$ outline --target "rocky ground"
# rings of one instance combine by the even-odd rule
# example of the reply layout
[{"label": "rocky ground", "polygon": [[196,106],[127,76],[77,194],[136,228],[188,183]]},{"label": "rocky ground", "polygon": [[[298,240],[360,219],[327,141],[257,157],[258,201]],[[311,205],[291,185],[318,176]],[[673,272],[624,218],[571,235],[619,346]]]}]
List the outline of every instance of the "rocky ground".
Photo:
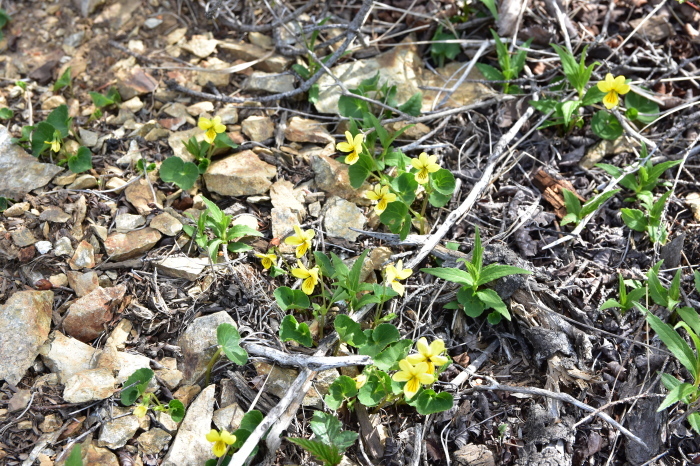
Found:
[{"label": "rocky ground", "polygon": [[[700,292],[692,277],[700,262],[700,196],[697,99],[700,9],[692,2],[631,0],[603,2],[501,1],[496,21],[484,3],[434,2],[269,2],[140,0],[2,1],[0,5],[11,19],[2,30],[0,92],[0,124],[0,261],[0,464],[64,464],[76,444],[81,446],[83,464],[201,465],[214,457],[207,435],[212,428],[235,431],[248,410],[259,409],[273,430],[246,443],[250,464],[313,464],[312,456],[284,437],[312,437],[309,423],[315,411],[337,414],[345,430],[359,432],[359,440],[347,449],[342,464],[434,465],[557,464],[700,464],[700,441],[686,421],[691,408],[681,403],[657,412],[666,393],[659,370],[692,384],[692,376],[661,343],[640,309],[604,308],[605,301],[619,298],[618,275],[644,286],[650,268],[663,258],[659,279],[667,288],[680,269],[679,303],[699,309]],[[275,250],[286,270],[295,266],[295,248],[285,242],[297,226],[314,231],[312,250],[335,254],[351,265],[364,250],[363,282],[382,283],[386,266],[401,260],[413,269],[404,293],[384,305],[404,339],[443,339],[451,361],[434,386],[454,398],[453,408],[425,416],[403,403],[330,410],[324,396],[339,374],[357,375],[357,367],[316,371],[298,364],[306,355],[335,356],[350,349],[329,344],[334,327],[304,311],[283,310],[272,293],[280,286],[299,288],[302,281],[266,270],[256,255]],[[410,157],[432,153],[457,182],[445,206],[426,210],[427,234],[416,221],[405,240],[390,233],[365,195],[369,182],[357,189],[336,145],[352,125],[339,114],[339,99],[375,73],[397,87],[397,103],[422,92],[415,116],[394,108],[381,123],[391,132],[412,124],[392,145]],[[626,77],[659,108],[649,124],[627,124],[618,138],[603,140],[591,128],[591,114],[603,104],[580,109],[581,125],[542,127],[545,117],[529,103],[552,93],[563,68],[551,44],[587,51],[594,85],[609,73]],[[629,191],[619,192],[577,226],[561,224],[567,212],[562,187],[587,200],[616,185],[596,163],[635,168],[643,142],[654,164],[678,160],[651,190],[654,199],[670,191],[661,219],[669,239],[653,243],[647,233],[630,230],[621,216]],[[498,282],[495,288],[513,317],[496,325],[453,308],[458,286],[418,270],[470,258],[477,225],[485,246],[484,261],[526,268],[532,274]],[[236,148],[220,147],[189,190],[162,179],[161,162],[175,156],[196,162],[183,142],[206,138],[197,122],[218,117]],[[30,142],[14,141],[64,105],[73,121],[64,148],[88,147],[92,166],[77,173],[50,148],[34,158]],[[185,230],[208,209],[207,199],[251,233],[237,239],[252,250],[209,255]],[[498,64],[490,27],[504,38],[532,39],[523,72],[513,78],[521,93],[503,94],[503,83],[486,81],[473,63]],[[139,417],[120,398],[127,378],[143,367],[155,372],[149,388],[163,403],[178,399],[187,409],[179,423],[162,411]],[[221,323],[235,326],[250,359],[242,366],[222,358],[205,377]],[[280,326],[287,313],[308,324],[315,349],[280,339]],[[329,57],[318,81],[298,74],[313,61],[305,46],[315,27],[315,55]],[[452,24],[457,50],[441,57],[433,44],[439,24]],[[650,297],[640,301],[662,319],[675,324],[678,318]],[[338,302],[329,315],[341,315],[347,303]]]}]

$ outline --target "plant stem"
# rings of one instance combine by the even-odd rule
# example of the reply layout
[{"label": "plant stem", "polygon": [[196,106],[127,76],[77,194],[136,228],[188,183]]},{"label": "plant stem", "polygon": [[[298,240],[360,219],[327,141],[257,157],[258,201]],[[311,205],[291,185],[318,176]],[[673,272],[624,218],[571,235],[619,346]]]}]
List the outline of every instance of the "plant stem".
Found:
[{"label": "plant stem", "polygon": [[223,352],[223,348],[219,347],[210,360],[207,366],[205,374],[205,386],[208,386],[210,381],[211,372],[213,368],[213,367],[220,357]]}]

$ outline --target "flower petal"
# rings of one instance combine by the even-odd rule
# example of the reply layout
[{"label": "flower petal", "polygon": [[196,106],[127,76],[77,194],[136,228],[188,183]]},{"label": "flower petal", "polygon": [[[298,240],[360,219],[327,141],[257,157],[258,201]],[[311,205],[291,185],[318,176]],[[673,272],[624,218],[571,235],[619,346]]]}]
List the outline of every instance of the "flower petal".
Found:
[{"label": "flower petal", "polygon": [[419,353],[415,353],[417,354],[412,354],[407,356],[406,359],[408,362],[415,365],[426,361],[426,357]]},{"label": "flower petal", "polygon": [[216,133],[224,133],[226,130],[226,126],[220,123],[218,123],[214,125],[213,129],[214,129]]},{"label": "flower petal", "polygon": [[603,101],[604,106],[608,109],[611,109],[618,105],[619,101],[618,94],[614,91],[610,91],[604,96]]},{"label": "flower petal", "polygon": [[443,340],[441,339],[435,339],[430,345],[430,349],[431,355],[438,355],[442,353],[445,349],[445,344]]},{"label": "flower petal", "polygon": [[423,168],[423,164],[419,159],[415,158],[414,158],[410,160],[412,166],[417,169],[419,170]]},{"label": "flower petal", "polygon": [[429,385],[435,382],[435,378],[433,374],[431,373],[420,373],[422,374],[417,374],[416,377],[417,381],[424,385]]},{"label": "flower petal", "polygon": [[413,398],[418,391],[420,387],[420,383],[418,379],[414,377],[407,381],[406,385],[404,387],[404,392],[407,398]]},{"label": "flower petal", "polygon": [[300,258],[304,256],[309,247],[309,242],[307,241],[302,241],[297,247],[295,251],[296,258]]},{"label": "flower petal", "polygon": [[399,371],[392,376],[392,379],[397,382],[405,382],[409,380],[413,377],[413,375],[407,372],[403,371]]},{"label": "flower petal", "polygon": [[446,356],[435,355],[430,358],[432,363],[436,366],[439,367],[447,363],[449,360]]},{"label": "flower petal", "polygon": [[346,164],[351,165],[355,164],[359,159],[359,156],[357,152],[353,151],[353,152],[346,156],[345,161]]},{"label": "flower petal", "polygon": [[404,285],[399,282],[394,280],[390,284],[393,290],[401,296],[403,296],[405,289]]},{"label": "flower petal", "polygon": [[206,434],[206,440],[210,442],[214,442],[219,441],[220,437],[219,432],[212,428],[208,434]]},{"label": "flower petal", "polygon": [[230,433],[226,430],[225,429],[221,431],[221,440],[228,445],[234,444],[236,440],[236,436]]},{"label": "flower petal", "polygon": [[353,150],[353,146],[349,143],[345,142],[341,142],[336,145],[336,149],[339,151],[344,152],[352,152]]},{"label": "flower petal", "polygon": [[218,441],[216,442],[215,442],[212,448],[213,453],[216,457],[220,457],[224,455],[226,451],[227,447],[225,443],[222,441]]},{"label": "flower petal", "polygon": [[427,184],[429,180],[429,173],[425,168],[421,168],[417,173],[416,171],[415,177],[416,181],[420,184]]},{"label": "flower petal", "polygon": [[202,117],[203,118],[199,118],[198,122],[198,126],[201,130],[206,131],[212,126],[211,121],[207,119]]},{"label": "flower petal", "polygon": [[348,145],[352,146],[354,141],[353,142],[353,137],[351,132],[349,131],[345,131],[344,134],[346,138],[347,142]]},{"label": "flower petal", "polygon": [[421,337],[416,343],[416,349],[420,354],[424,356],[424,359],[431,356],[432,355],[431,350],[431,346],[428,345],[427,338],[423,337]]},{"label": "flower petal", "polygon": [[354,146],[356,151],[360,151],[362,149],[362,145],[364,141],[364,134],[360,133],[358,133],[354,138],[353,142],[353,146]]},{"label": "flower petal", "polygon": [[412,273],[412,269],[402,269],[397,275],[397,279],[400,280],[404,280],[408,278]]},{"label": "flower petal", "polygon": [[313,277],[309,276],[306,280],[303,281],[301,289],[305,294],[310,295],[313,293],[316,283],[316,282]]},{"label": "flower petal", "polygon": [[297,278],[302,279],[306,279],[310,277],[310,275],[308,271],[304,269],[300,268],[295,268],[291,270],[292,275]]},{"label": "flower petal", "polygon": [[410,363],[407,359],[401,359],[398,364],[401,370],[408,373],[412,374],[413,373],[414,365]]}]

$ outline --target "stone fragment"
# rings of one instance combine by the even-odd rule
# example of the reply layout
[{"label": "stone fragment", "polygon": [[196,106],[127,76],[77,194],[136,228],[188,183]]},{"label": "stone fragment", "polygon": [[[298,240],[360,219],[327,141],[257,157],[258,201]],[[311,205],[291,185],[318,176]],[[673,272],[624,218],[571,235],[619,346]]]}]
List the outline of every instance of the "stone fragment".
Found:
[{"label": "stone fragment", "polygon": [[202,102],[198,102],[187,107],[186,108],[186,113],[195,116],[199,116],[205,113],[210,113],[214,111],[214,106],[212,102],[208,101],[204,101]]},{"label": "stone fragment", "polygon": [[37,242],[38,241],[30,229],[23,227],[17,230],[13,230],[10,234],[15,245],[21,248],[29,246]]},{"label": "stone fragment", "polygon": [[251,116],[241,122],[241,131],[249,138],[253,141],[262,142],[270,138],[274,135],[274,124],[269,117],[261,116]]},{"label": "stone fragment", "polygon": [[[252,361],[258,374],[267,378],[266,386],[265,390],[281,399],[288,392],[289,388],[298,375],[297,369],[289,369],[271,365],[263,361]],[[323,406],[322,397],[328,392],[328,388],[333,381],[339,377],[338,371],[334,369],[319,372],[314,382],[315,389],[308,392],[302,402],[302,406],[313,407],[319,407]]]},{"label": "stone fragment", "polygon": [[172,436],[160,428],[153,428],[148,431],[140,435],[136,440],[139,446],[139,450],[144,454],[149,455],[156,455],[166,446],[170,443]]},{"label": "stone fragment", "polygon": [[204,175],[204,180],[209,190],[225,196],[240,196],[262,194],[268,191],[271,184],[270,179],[276,175],[276,167],[260,160],[254,152],[246,150],[212,163]]},{"label": "stone fragment", "polygon": [[64,97],[60,95],[53,95],[44,101],[41,106],[42,110],[50,111],[62,105],[66,105],[66,101]]},{"label": "stone fragment", "polygon": [[164,235],[169,236],[175,236],[182,231],[182,223],[172,215],[166,212],[162,212],[154,217],[151,221],[149,226],[159,231]]},{"label": "stone fragment", "polygon": [[587,149],[586,153],[582,158],[578,165],[587,170],[591,169],[606,156],[611,155],[615,155],[626,152],[634,152],[634,147],[638,147],[638,143],[627,136],[622,136],[614,141],[606,140],[601,140],[596,144]]},{"label": "stone fragment", "polygon": [[73,289],[79,298],[85,296],[94,290],[99,286],[99,279],[97,273],[93,271],[83,273],[72,271],[67,272],[68,285]]},{"label": "stone fragment", "polygon": [[187,407],[201,391],[201,387],[198,385],[184,385],[177,390],[172,396],[182,402],[185,407]]},{"label": "stone fragment", "polygon": [[99,287],[87,295],[75,301],[69,308],[66,316],[63,321],[63,326],[67,334],[76,338],[81,341],[86,342],[91,341],[98,337],[104,330],[104,324],[108,323],[113,317],[113,310],[122,300],[126,291],[126,285],[120,285],[110,288],[103,288]]},{"label": "stone fragment", "polygon": [[83,17],[86,18],[94,12],[97,8],[99,6],[105,3],[105,0],[73,0],[73,4],[77,7]]},{"label": "stone fragment", "polygon": [[95,264],[94,250],[93,246],[87,241],[83,240],[78,245],[73,255],[68,263],[72,270],[77,270],[83,268],[91,268],[95,267],[96,263]]},{"label": "stone fragment", "polygon": [[68,403],[81,403],[105,399],[111,396],[115,390],[114,386],[116,381],[110,370],[103,368],[97,368],[79,372],[67,380],[64,388],[63,397]]},{"label": "stone fragment", "polygon": [[87,174],[83,174],[77,176],[75,180],[69,186],[68,184],[68,189],[80,190],[83,189],[91,189],[97,187],[97,179],[93,175]]},{"label": "stone fragment", "polygon": [[101,448],[94,445],[90,444],[86,450],[85,462],[83,463],[86,465],[115,466],[121,466],[116,455],[106,448]]},{"label": "stone fragment", "polygon": [[238,112],[236,107],[228,106],[220,109],[216,114],[216,116],[220,116],[222,124],[227,125],[232,125],[238,122]]},{"label": "stone fragment", "polygon": [[[401,138],[405,138],[415,140],[419,139],[424,136],[430,132],[430,128],[426,125],[419,122],[415,124],[411,124],[409,128],[401,134]],[[390,131],[397,132],[407,126],[409,126],[409,124],[405,122],[395,122],[386,126]]]},{"label": "stone fragment", "polygon": [[31,207],[29,202],[18,202],[9,207],[2,213],[5,217],[9,218],[16,217],[20,217],[24,215],[24,213],[28,211]]},{"label": "stone fragment", "polygon": [[153,92],[158,86],[158,81],[138,66],[136,66],[128,71],[124,70],[120,70],[117,74],[117,87],[123,100],[129,100],[136,96]]},{"label": "stone fragment", "polygon": [[306,210],[303,203],[304,199],[304,193],[300,190],[294,190],[292,183],[286,180],[280,179],[273,184],[270,188],[270,195],[272,204],[274,208],[287,208],[297,215],[299,223],[301,222],[306,214]]},{"label": "stone fragment", "polygon": [[116,349],[123,350],[126,342],[133,327],[133,325],[130,321],[126,319],[122,319],[115,327],[110,334],[105,343],[105,346],[112,346]]},{"label": "stone fragment", "polygon": [[311,167],[315,174],[315,179],[318,189],[322,190],[328,193],[362,205],[368,205],[369,203],[367,199],[363,197],[363,193],[372,188],[367,182],[359,189],[355,189],[350,185],[348,170],[348,166],[322,154],[311,157]]},{"label": "stone fragment", "polygon": [[126,233],[135,230],[141,226],[145,225],[146,220],[144,216],[125,213],[115,216],[115,222],[116,230],[121,233]]},{"label": "stone fragment", "polygon": [[38,253],[44,255],[45,254],[51,251],[53,247],[50,241],[39,241],[34,245]]},{"label": "stone fragment", "polygon": [[169,257],[155,262],[155,265],[159,271],[170,277],[177,278],[183,278],[191,281],[195,281],[209,264],[209,259],[205,258],[175,257]]},{"label": "stone fragment", "polygon": [[629,25],[634,29],[641,26],[637,31],[636,34],[652,42],[661,42],[671,35],[675,34],[673,27],[665,16],[660,14],[649,17],[640,18],[629,21]]},{"label": "stone fragment", "polygon": [[251,75],[244,83],[243,88],[247,90],[264,91],[273,94],[289,92],[293,91],[295,87],[295,78],[293,75],[285,74],[267,73],[259,71],[255,71]]},{"label": "stone fragment", "polygon": [[58,375],[59,382],[63,384],[71,377],[78,372],[89,369],[94,367],[96,349],[73,338],[65,336],[62,332],[54,331],[50,342],[44,345],[40,348],[40,352],[46,365],[50,368],[52,372]]},{"label": "stone fragment", "polygon": [[110,235],[104,242],[105,249],[110,259],[114,261],[120,261],[136,257],[149,250],[160,240],[161,235],[157,230],[150,228],[133,231],[128,233],[115,233]]},{"label": "stone fragment", "polygon": [[126,181],[118,177],[112,177],[106,182],[105,187],[108,190],[112,190],[116,193],[118,194],[122,192],[123,191],[122,187],[127,183]]},{"label": "stone fragment", "polygon": [[31,398],[31,394],[30,390],[24,389],[20,389],[12,395],[7,405],[7,412],[14,413],[12,412],[22,411],[26,408]]},{"label": "stone fragment", "polygon": [[55,242],[54,247],[54,254],[57,256],[68,256],[68,255],[72,256],[74,252],[71,242],[69,237],[64,236],[60,238]]},{"label": "stone fragment", "polygon": [[338,238],[342,238],[349,241],[355,241],[360,233],[350,229],[350,227],[359,229],[363,229],[367,221],[367,219],[356,205],[339,197],[333,197],[326,202],[324,221],[324,225],[327,235]]},{"label": "stone fragment", "polygon": [[53,287],[67,286],[68,282],[67,275],[63,273],[53,275],[49,277],[49,280]]},{"label": "stone fragment", "polygon": [[98,133],[80,128],[79,131],[80,137],[84,146],[95,148],[97,146],[99,139],[99,135]]},{"label": "stone fragment", "polygon": [[456,466],[495,466],[496,464],[493,453],[484,445],[468,444],[453,453],[452,460]]},{"label": "stone fragment", "polygon": [[211,443],[206,440],[206,435],[211,429],[215,392],[215,385],[210,385],[201,392],[197,398],[189,407],[172,444],[162,463],[163,466],[197,466],[205,463],[211,456]]},{"label": "stone fragment", "polygon": [[147,181],[142,179],[138,182],[130,184],[125,190],[125,195],[128,202],[142,215],[147,215],[151,213],[153,209],[149,204],[154,204],[159,209],[163,208],[162,200],[164,199],[164,195],[160,191],[156,191],[156,200],[153,196],[153,191]]},{"label": "stone fragment", "polygon": [[186,148],[184,144],[186,142],[193,136],[199,142],[204,141],[204,132],[197,127],[184,131],[172,132],[168,139],[168,144],[173,151],[173,155],[178,157],[186,162],[195,160]]},{"label": "stone fragment", "polygon": [[40,423],[39,428],[42,432],[46,433],[50,433],[59,430],[62,426],[62,422],[60,417],[57,414],[51,413],[45,416],[43,421]]},{"label": "stone fragment", "polygon": [[322,123],[316,120],[303,118],[295,116],[288,120],[287,125],[284,131],[285,138],[290,141],[297,142],[305,142],[326,144],[335,142],[335,140]]},{"label": "stone fragment", "polygon": [[65,186],[69,185],[74,182],[78,175],[77,173],[72,173],[68,172],[70,173],[62,174],[57,176],[53,179],[53,183],[58,186]]},{"label": "stone fragment", "polygon": [[156,375],[161,382],[171,391],[176,390],[181,382],[183,377],[183,373],[175,368],[176,369],[169,369],[160,369],[155,371]]},{"label": "stone fragment", "polygon": [[237,403],[233,403],[225,407],[216,410],[213,415],[213,421],[215,426],[220,430],[225,429],[232,432],[239,428],[242,419],[246,411],[240,407]]},{"label": "stone fragment", "polygon": [[132,407],[125,408],[119,407],[113,407],[113,415],[114,419],[104,424],[101,429],[97,444],[102,447],[106,447],[112,449],[117,449],[123,447],[127,441],[131,440],[134,435],[139,428],[139,419],[135,416],[129,413],[133,411]]},{"label": "stone fragment", "polygon": [[39,353],[41,345],[47,340],[50,330],[54,296],[52,291],[19,291],[12,294],[3,306],[0,306],[0,380],[4,380],[14,385],[18,384]]},{"label": "stone fragment", "polygon": [[134,97],[121,103],[120,108],[125,109],[131,112],[135,113],[140,111],[144,106],[143,101],[138,97]]},{"label": "stone fragment", "polygon": [[210,37],[210,35],[193,35],[189,41],[180,47],[185,50],[200,58],[205,58],[215,52],[219,41]]},{"label": "stone fragment", "polygon": [[[211,83],[215,86],[220,87],[228,86],[231,76],[229,72],[219,72],[197,71],[195,74],[195,82],[201,86],[205,86],[209,83]],[[222,70],[230,68],[230,64],[223,61],[215,57],[213,57],[200,63],[200,67],[215,70]]]},{"label": "stone fragment", "polygon": [[194,319],[182,335],[178,338],[178,346],[180,346],[183,357],[183,370],[184,376],[183,383],[188,384],[194,384],[200,376],[204,374],[207,364],[216,350],[217,341],[216,332],[218,325],[226,323],[236,326],[235,321],[224,310],[216,313]]},{"label": "stone fragment", "polygon": [[[227,41],[219,43],[219,48],[227,50],[234,58],[247,62],[253,61],[265,56],[268,53],[266,49],[250,43],[242,41]],[[293,62],[290,58],[279,55],[272,55],[261,62],[253,65],[253,68],[272,73],[280,73],[286,70]]]},{"label": "stone fragment", "polygon": [[65,223],[69,221],[72,217],[68,214],[64,212],[61,208],[54,206],[50,206],[45,209],[39,216],[39,221],[47,221],[53,223]]}]

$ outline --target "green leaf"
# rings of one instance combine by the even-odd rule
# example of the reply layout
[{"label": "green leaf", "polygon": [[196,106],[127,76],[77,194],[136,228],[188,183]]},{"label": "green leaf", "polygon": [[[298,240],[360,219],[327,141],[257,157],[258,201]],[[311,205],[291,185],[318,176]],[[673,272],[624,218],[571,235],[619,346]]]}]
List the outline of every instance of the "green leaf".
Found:
[{"label": "green leaf", "polygon": [[335,269],[332,264],[327,255],[319,251],[314,251],[313,253],[316,263],[319,267],[321,272],[324,276],[334,278],[336,274]]},{"label": "green leaf", "polygon": [[358,347],[363,345],[366,343],[367,339],[361,328],[360,324],[354,321],[348,316],[344,314],[339,314],[334,321],[334,326],[339,336],[340,340],[354,347]]},{"label": "green leaf", "polygon": [[486,308],[484,303],[471,288],[462,287],[457,294],[457,298],[459,302],[463,307],[465,313],[470,317],[475,318],[480,316]]},{"label": "green leaf", "polygon": [[246,365],[248,358],[247,352],[240,345],[240,335],[237,329],[232,324],[222,323],[217,328],[217,342],[221,347],[228,359],[238,365]]},{"label": "green leaf", "polygon": [[342,460],[342,456],[338,451],[338,447],[327,445],[319,441],[300,438],[286,438],[291,442],[300,446],[309,452],[318,459],[325,463],[323,465],[337,466]]},{"label": "green leaf", "polygon": [[340,115],[347,118],[362,119],[364,114],[369,112],[369,106],[367,102],[351,96],[341,95],[338,101],[338,107]]},{"label": "green leaf", "polygon": [[386,346],[399,340],[400,336],[399,332],[395,326],[391,324],[384,323],[379,325],[373,330],[369,329],[364,331],[367,341],[365,344],[359,347],[359,353],[362,355],[366,355],[374,357],[382,351]]},{"label": "green leaf", "polygon": [[415,179],[415,176],[411,173],[406,172],[394,178],[391,182],[391,187],[404,204],[405,203],[409,207],[415,199],[418,187],[418,183]]},{"label": "green leaf", "polygon": [[498,21],[499,17],[497,10],[496,4],[495,0],[480,0],[487,8],[495,20]]},{"label": "green leaf", "polygon": [[280,325],[279,334],[282,341],[288,341],[293,340],[302,345],[308,347],[312,346],[313,342],[308,324],[304,323],[298,323],[293,315],[286,315]]},{"label": "green leaf", "polygon": [[694,273],[694,281],[695,289],[699,294],[700,292],[700,270],[695,270]]},{"label": "green leaf", "polygon": [[374,163],[371,157],[363,152],[359,154],[359,158],[355,164],[350,165],[348,170],[349,178],[352,188],[359,189],[372,172],[374,168]]},{"label": "green leaf", "polygon": [[690,395],[697,391],[696,387],[690,384],[686,383],[681,383],[672,389],[667,395],[663,401],[657,409],[657,411],[661,411],[676,403],[677,402],[686,400],[688,397]]},{"label": "green leaf", "polygon": [[687,419],[692,428],[696,433],[700,434],[700,413],[696,412],[695,412],[688,414],[688,415]]},{"label": "green leaf", "polygon": [[199,169],[193,162],[185,162],[177,156],[171,156],[163,161],[160,168],[160,177],[165,182],[172,182],[182,189],[187,190],[191,189],[199,176]]},{"label": "green leaf", "polygon": [[532,100],[528,103],[537,110],[545,114],[555,110],[556,106],[558,102],[554,100],[550,99],[542,99],[544,100],[534,101]]},{"label": "green leaf", "polygon": [[54,84],[53,88],[53,92],[57,92],[71,84],[71,67],[68,67]]},{"label": "green leaf", "polygon": [[586,106],[601,102],[606,93],[600,91],[596,84],[588,89],[581,102],[581,106]]},{"label": "green leaf", "polygon": [[377,367],[381,370],[385,371],[398,370],[398,362],[406,357],[410,349],[413,345],[413,340],[405,339],[390,345],[373,358],[374,364]]},{"label": "green leaf", "polygon": [[9,206],[8,199],[5,197],[0,196],[0,212],[4,212]]},{"label": "green leaf", "polygon": [[604,310],[610,308],[614,308],[616,307],[623,308],[623,305],[617,301],[613,299],[608,299],[601,305],[600,310]]},{"label": "green leaf", "polygon": [[615,140],[621,136],[624,132],[622,126],[615,116],[608,112],[607,111],[599,110],[593,116],[591,120],[591,128],[594,133],[603,139],[610,140]]},{"label": "green leaf", "polygon": [[421,92],[417,92],[410,97],[406,102],[398,107],[399,110],[403,112],[412,116],[419,116],[421,112],[422,105],[422,101],[423,97]]},{"label": "green leaf", "polygon": [[653,269],[648,272],[648,284],[649,294],[652,299],[656,304],[664,307],[668,307],[669,303],[668,298],[668,292],[658,279],[658,272],[655,272]]},{"label": "green leaf", "polygon": [[346,280],[344,285],[348,290],[350,294],[358,293],[360,284],[360,278],[364,262],[369,250],[365,249],[359,257],[355,261],[347,276],[347,280]]},{"label": "green leaf", "polygon": [[227,147],[233,149],[240,147],[228,136],[228,134],[224,132],[222,133],[217,133],[217,134],[214,140],[214,144],[215,148],[222,148]]},{"label": "green leaf", "polygon": [[681,381],[680,381],[671,375],[666,373],[661,373],[661,381],[662,383],[669,391],[673,389],[681,384]]},{"label": "green leaf", "polygon": [[492,289],[486,289],[477,291],[476,295],[479,300],[483,303],[486,309],[490,308],[495,310],[499,314],[504,317],[508,320],[512,320],[511,319],[509,312],[505,304],[498,294]]},{"label": "green leaf", "polygon": [[174,399],[169,401],[168,407],[171,418],[174,422],[179,423],[184,418],[185,414],[185,408],[183,403],[180,400]]},{"label": "green leaf", "polygon": [[421,272],[427,273],[446,280],[466,286],[474,286],[474,279],[468,272],[454,268],[422,268]]},{"label": "green leaf", "polygon": [[561,104],[560,108],[561,112],[561,116],[562,116],[564,120],[564,124],[568,126],[572,120],[575,114],[580,107],[580,101],[566,101]]},{"label": "green leaf", "polygon": [[323,443],[336,446],[340,452],[344,451],[356,441],[358,434],[354,432],[341,432],[341,424],[337,417],[329,413],[325,413],[320,411],[315,411],[309,424],[312,431]]},{"label": "green leaf", "polygon": [[81,447],[81,443],[76,443],[72,449],[71,452],[67,458],[64,466],[83,466]]},{"label": "green leaf", "polygon": [[398,234],[405,238],[410,230],[411,217],[408,213],[408,208],[404,203],[396,201],[388,204],[386,209],[380,214],[380,221],[388,227],[392,233]]},{"label": "green leaf", "polygon": [[694,380],[698,380],[697,360],[697,356],[681,336],[669,325],[663,322],[643,306],[638,305],[646,314],[647,321],[652,328],[672,353],[679,361],[691,374]]},{"label": "green leaf", "polygon": [[452,196],[447,196],[440,193],[436,191],[432,191],[429,196],[429,202],[432,206],[437,208],[444,207],[450,200]]},{"label": "green leaf", "polygon": [[9,119],[13,118],[14,114],[14,112],[10,109],[6,107],[2,108],[0,108],[0,119]]},{"label": "green leaf", "polygon": [[324,398],[325,403],[333,410],[338,410],[343,403],[345,401],[357,395],[358,391],[355,381],[348,376],[342,375],[334,380],[332,384],[329,386],[328,391]]},{"label": "green leaf", "polygon": [[358,401],[365,406],[370,407],[377,406],[391,391],[391,380],[389,376],[382,371],[374,371],[369,375],[365,384],[360,389],[357,396]]},{"label": "green leaf", "polygon": [[426,389],[421,391],[419,395],[407,403],[415,407],[417,412],[422,415],[427,415],[444,411],[446,411],[452,408],[454,403],[453,396],[447,392],[436,393],[433,389]]},{"label": "green leaf", "polygon": [[70,170],[74,173],[81,173],[88,170],[92,168],[92,153],[87,147],[81,146],[77,151],[76,155],[69,157],[67,162]]},{"label": "green leaf", "polygon": [[31,135],[31,148],[33,157],[38,157],[50,147],[50,143],[54,138],[54,132],[57,131],[52,125],[46,122],[40,122],[35,126]]},{"label": "green leaf", "polygon": [[635,120],[645,125],[653,123],[659,116],[660,110],[658,104],[634,92],[629,92],[625,97],[625,106],[629,109],[635,108],[638,112]]},{"label": "green leaf", "polygon": [[154,375],[153,371],[147,368],[142,368],[137,370],[123,383],[123,387],[129,387],[121,390],[120,397],[121,403],[125,406],[131,406],[145,391]]},{"label": "green leaf", "polygon": [[461,49],[460,45],[456,43],[439,43],[439,41],[455,40],[456,36],[450,32],[443,32],[443,28],[441,24],[436,31],[432,39],[435,42],[431,43],[430,50],[432,60],[440,67],[444,66],[445,58],[452,60],[460,53]]},{"label": "green leaf", "polygon": [[262,421],[264,417],[260,411],[256,410],[251,410],[245,414],[241,420],[239,428],[244,429],[251,432],[255,430]]},{"label": "green leaf", "polygon": [[99,108],[110,106],[115,104],[115,102],[107,97],[97,92],[90,91],[89,94],[92,99],[95,106]]},{"label": "green leaf", "polygon": [[520,274],[531,274],[531,272],[521,268],[512,266],[495,264],[490,264],[482,269],[479,278],[475,286],[479,286],[509,275]]},{"label": "green leaf", "polygon": [[621,215],[622,219],[627,226],[631,229],[635,231],[642,232],[646,231],[647,225],[647,217],[645,213],[637,209],[621,208]]},{"label": "green leaf", "polygon": [[68,115],[68,109],[67,105],[63,104],[54,109],[49,115],[46,120],[46,124],[47,123],[54,127],[55,130],[59,131],[61,138],[67,138],[69,135],[69,127],[72,119]]},{"label": "green leaf", "polygon": [[478,69],[484,76],[487,80],[496,81],[501,81],[505,80],[503,73],[494,67],[487,64],[480,63],[476,63],[476,66]]},{"label": "green leaf", "polygon": [[453,194],[456,184],[454,176],[449,170],[444,169],[440,169],[434,173],[430,174],[430,181],[431,187],[441,194],[446,196],[450,196]]},{"label": "green leaf", "polygon": [[609,199],[618,193],[621,189],[616,189],[610,191],[604,192],[594,197],[585,203],[582,207],[580,213],[581,218],[582,218],[594,212],[604,203]]}]

